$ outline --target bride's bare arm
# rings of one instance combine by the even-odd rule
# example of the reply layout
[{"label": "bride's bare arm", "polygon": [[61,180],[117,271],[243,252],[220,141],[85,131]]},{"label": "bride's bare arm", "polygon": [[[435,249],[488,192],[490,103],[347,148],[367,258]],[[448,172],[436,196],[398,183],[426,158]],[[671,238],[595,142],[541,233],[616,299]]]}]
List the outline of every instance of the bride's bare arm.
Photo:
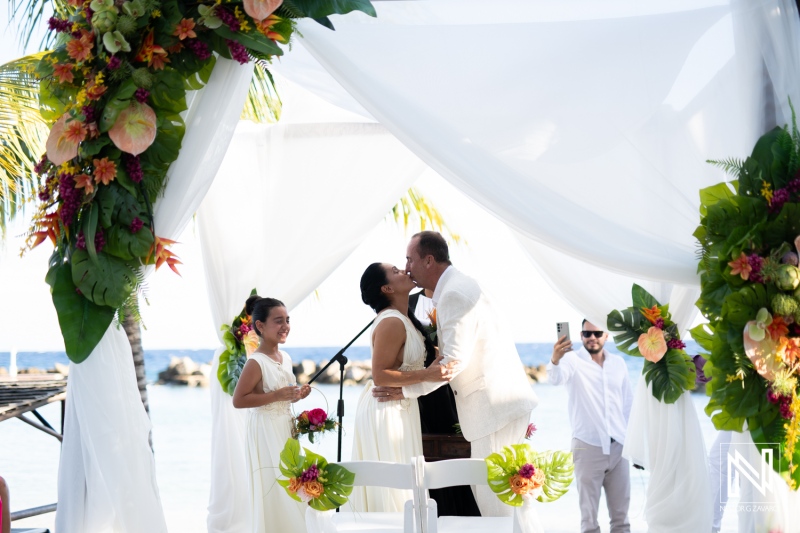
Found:
[{"label": "bride's bare arm", "polygon": [[450,381],[454,374],[451,367],[438,364],[440,357],[424,370],[402,372],[398,370],[402,363],[402,355],[406,338],[406,329],[400,318],[388,317],[379,323],[373,334],[372,373],[373,381],[376,386],[383,386],[400,387],[427,381],[435,382]]},{"label": "bride's bare arm", "polygon": [[279,401],[288,401],[292,402],[301,398],[302,393],[300,387],[294,386],[289,386],[265,393],[261,384],[262,380],[262,375],[260,365],[254,360],[248,360],[243,369],[233,395],[232,402],[235,408],[259,407],[271,403]]}]

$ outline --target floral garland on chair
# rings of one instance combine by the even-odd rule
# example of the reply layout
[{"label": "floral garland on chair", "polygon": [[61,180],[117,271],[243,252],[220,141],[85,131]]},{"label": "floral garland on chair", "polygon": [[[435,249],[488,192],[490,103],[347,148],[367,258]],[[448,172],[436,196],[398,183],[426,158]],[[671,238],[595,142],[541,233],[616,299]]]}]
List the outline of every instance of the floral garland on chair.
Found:
[{"label": "floral garland on chair", "polygon": [[48,239],[55,245],[47,277],[69,358],[78,363],[88,357],[111,323],[117,311],[133,303],[142,280],[141,266],[166,264],[177,273],[178,258],[167,248],[174,242],[157,235],[151,205],[164,189],[167,172],[179,153],[186,125],[180,114],[187,109],[186,91],[201,89],[208,81],[218,56],[246,63],[252,59],[267,61],[284,53],[279,44],[287,45],[295,32],[295,19],[309,17],[332,29],[328,15],[359,10],[375,17],[370,0],[172,0],[66,0],[57,4],[57,14],[49,20],[50,31],[56,33],[56,48],[44,55],[37,68],[40,85],[40,113],[52,125],[44,155],[36,168],[42,183],[38,196],[40,201],[26,245],[32,249]]},{"label": "floral garland on chair", "polygon": [[634,284],[632,288],[633,306],[620,311],[614,310],[607,316],[607,328],[614,336],[614,340],[618,349],[629,355],[644,357],[645,361],[642,372],[647,384],[652,384],[652,394],[658,400],[668,404],[676,402],[683,393],[694,388],[696,376],[696,368],[692,358],[684,352],[685,344],[680,338],[677,325],[671,318],[668,305],[662,305],[641,286]]},{"label": "floral garland on chair", "polygon": [[720,183],[700,191],[701,222],[694,234],[701,246],[702,256],[699,266],[702,293],[696,305],[710,322],[692,329],[692,336],[710,355],[703,371],[712,378],[706,387],[711,397],[706,411],[718,429],[743,432],[745,425],[758,449],[772,448],[778,460],[772,466],[795,491],[800,481],[800,450],[797,446],[800,429],[800,279],[797,247],[800,241],[800,136],[794,115],[792,129],[776,127],[758,140],[750,156],[744,160],[708,161],[721,167],[737,179],[729,183]]},{"label": "floral garland on chair", "polygon": [[517,507],[522,506],[526,499],[533,498],[540,502],[552,502],[564,495],[573,480],[574,466],[571,452],[555,451],[535,452],[530,444],[515,444],[503,448],[500,453],[493,453],[486,458],[489,487],[503,503]]},{"label": "floral garland on chair", "polygon": [[319,511],[331,510],[344,505],[352,491],[355,474],[337,464],[329,464],[324,457],[304,448],[305,455],[301,455],[300,443],[295,438],[288,438],[286,444],[280,455],[280,472],[287,479],[278,479],[277,483],[281,485],[292,499],[306,503],[312,508]]}]

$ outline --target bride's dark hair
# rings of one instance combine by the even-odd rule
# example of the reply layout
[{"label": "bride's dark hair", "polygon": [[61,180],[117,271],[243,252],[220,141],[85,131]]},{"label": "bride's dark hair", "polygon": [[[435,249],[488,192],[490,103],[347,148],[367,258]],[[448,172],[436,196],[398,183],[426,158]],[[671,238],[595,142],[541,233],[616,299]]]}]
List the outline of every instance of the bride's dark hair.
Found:
[{"label": "bride's dark hair", "polygon": [[[360,285],[362,301],[373,309],[377,314],[391,305],[390,301],[386,294],[382,292],[381,288],[388,283],[386,271],[382,263],[374,263],[368,266],[361,278]],[[414,326],[421,334],[425,343],[426,353],[429,356],[435,352],[434,346],[432,342],[428,337],[422,325],[412,312],[408,312],[408,316]]]}]

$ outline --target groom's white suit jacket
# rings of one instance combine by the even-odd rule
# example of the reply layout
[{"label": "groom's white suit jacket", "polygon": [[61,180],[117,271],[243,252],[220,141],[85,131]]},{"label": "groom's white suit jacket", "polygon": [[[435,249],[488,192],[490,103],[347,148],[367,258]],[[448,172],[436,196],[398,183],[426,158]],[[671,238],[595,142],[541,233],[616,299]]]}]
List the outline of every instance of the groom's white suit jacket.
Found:
[{"label": "groom's white suit jacket", "polygon": [[[455,396],[461,431],[466,440],[471,442],[496,432],[512,421],[529,413],[538,403],[513,342],[492,310],[491,303],[475,280],[450,266],[439,280],[433,297],[436,307],[437,335],[440,352],[443,356],[442,364],[457,360],[459,372],[450,383]],[[403,393],[408,398],[416,398],[443,386],[444,382],[425,382],[403,387]]]}]

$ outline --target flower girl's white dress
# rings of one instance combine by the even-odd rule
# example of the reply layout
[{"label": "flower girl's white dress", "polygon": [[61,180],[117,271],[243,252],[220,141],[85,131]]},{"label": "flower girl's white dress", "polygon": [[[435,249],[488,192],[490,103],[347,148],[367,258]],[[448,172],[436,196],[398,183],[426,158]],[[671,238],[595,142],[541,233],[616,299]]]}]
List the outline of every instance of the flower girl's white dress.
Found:
[{"label": "flower girl's white dress", "polygon": [[[281,453],[287,440],[291,437],[292,417],[290,402],[274,402],[263,406],[249,409],[246,427],[246,455],[249,472],[253,533],[282,532],[305,532],[305,505],[292,499],[276,481],[280,474],[279,466]],[[282,364],[259,352],[252,353],[249,357],[260,364],[264,392],[270,392],[296,383],[290,356],[281,350]]]},{"label": "flower girl's white dress", "polygon": [[[421,427],[417,400],[406,399],[389,402],[379,402],[372,395],[373,382],[369,380],[359,399],[356,415],[352,459],[409,463],[413,457],[422,455]],[[403,512],[404,502],[412,498],[412,491],[377,487],[354,487],[351,499],[355,511],[382,512]],[[425,348],[422,336],[406,316],[394,309],[387,309],[378,314],[372,329],[385,319],[400,319],[406,328],[406,339],[400,371],[423,370],[425,360]]]}]

